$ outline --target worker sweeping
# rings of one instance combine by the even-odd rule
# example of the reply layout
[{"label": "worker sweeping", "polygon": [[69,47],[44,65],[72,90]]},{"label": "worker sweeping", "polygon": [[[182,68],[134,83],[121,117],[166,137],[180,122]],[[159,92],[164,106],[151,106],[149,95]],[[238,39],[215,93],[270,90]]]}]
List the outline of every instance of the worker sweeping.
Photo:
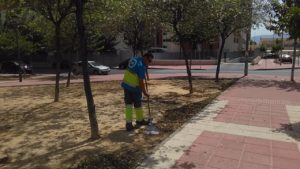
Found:
[{"label": "worker sweeping", "polygon": [[149,95],[145,87],[145,81],[144,83],[145,78],[146,66],[150,63],[152,62],[153,56],[151,53],[147,53],[140,57],[134,57],[129,60],[128,66],[126,70],[125,71],[123,81],[121,85],[123,87],[124,91],[125,110],[126,126],[125,126],[127,131],[132,131],[134,128],[132,123],[133,117],[133,107],[136,114],[136,126],[147,125],[149,124],[149,121],[144,119],[144,112],[142,106],[142,93],[149,99]]}]

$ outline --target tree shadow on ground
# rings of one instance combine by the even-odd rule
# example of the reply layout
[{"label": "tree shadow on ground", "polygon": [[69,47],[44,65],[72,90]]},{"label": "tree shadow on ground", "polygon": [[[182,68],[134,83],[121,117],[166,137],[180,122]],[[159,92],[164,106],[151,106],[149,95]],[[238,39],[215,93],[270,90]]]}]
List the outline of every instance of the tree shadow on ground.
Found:
[{"label": "tree shadow on ground", "polygon": [[296,123],[285,124],[281,124],[281,127],[273,130],[275,132],[284,133],[291,137],[292,138],[298,141],[300,141],[300,122],[296,122]]},{"label": "tree shadow on ground", "polygon": [[50,158],[55,155],[65,153],[63,154],[68,154],[80,148],[81,147],[83,147],[92,142],[90,139],[86,139],[88,140],[81,141],[76,143],[76,142],[69,143],[68,145],[63,148],[59,149],[53,149],[46,153],[42,155],[36,156],[32,156],[31,158],[27,158],[23,160],[21,159],[18,160],[18,163],[12,163],[10,166],[13,168],[20,168],[24,167],[29,168],[49,168],[49,166],[47,166],[49,159]]},{"label": "tree shadow on ground", "polygon": [[[88,140],[80,141],[73,137],[83,132],[75,129],[76,126],[71,123],[69,118],[72,113],[67,107],[73,107],[72,103],[65,103],[64,106],[59,109],[55,107],[54,103],[44,103],[39,105],[34,106],[29,109],[20,107],[9,115],[8,117],[4,116],[1,118],[13,118],[16,120],[12,123],[3,122],[4,128],[0,133],[2,136],[0,143],[1,143],[0,150],[9,156],[11,160],[9,163],[10,168],[20,168],[24,167],[29,168],[46,168],[50,157],[59,153],[72,150],[73,146],[77,148],[89,141]],[[12,126],[5,127],[5,126],[10,125]],[[53,110],[50,113],[49,110]]]},{"label": "tree shadow on ground", "polygon": [[107,135],[107,138],[111,140],[109,141],[115,142],[119,142],[132,143],[134,140],[134,136],[135,138],[134,132],[129,132],[125,130],[115,130],[117,131],[113,131]]},{"label": "tree shadow on ground", "polygon": [[137,161],[139,161],[147,155],[147,152],[139,150],[136,148],[131,149],[125,148],[127,149],[120,149],[116,151],[110,152],[108,152],[102,149],[83,151],[79,152],[70,159],[63,162],[68,163],[73,162],[83,157],[84,160],[82,161],[78,164],[75,164],[69,168],[74,169],[81,169],[85,168],[94,169],[132,169],[137,167]]},{"label": "tree shadow on ground", "polygon": [[181,169],[190,169],[197,168],[197,166],[192,162],[182,162],[180,163],[176,163],[173,167],[175,168],[173,169],[178,169],[176,168]]}]

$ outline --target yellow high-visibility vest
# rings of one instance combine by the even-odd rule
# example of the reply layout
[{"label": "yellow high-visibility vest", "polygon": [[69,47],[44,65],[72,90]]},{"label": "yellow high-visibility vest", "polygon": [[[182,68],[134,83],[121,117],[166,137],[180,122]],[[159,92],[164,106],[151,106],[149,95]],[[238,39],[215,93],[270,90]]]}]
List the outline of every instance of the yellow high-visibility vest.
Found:
[{"label": "yellow high-visibility vest", "polygon": [[124,75],[123,82],[128,85],[132,87],[139,87],[139,79],[137,75],[137,74],[132,71],[131,71],[128,69],[126,69]]}]

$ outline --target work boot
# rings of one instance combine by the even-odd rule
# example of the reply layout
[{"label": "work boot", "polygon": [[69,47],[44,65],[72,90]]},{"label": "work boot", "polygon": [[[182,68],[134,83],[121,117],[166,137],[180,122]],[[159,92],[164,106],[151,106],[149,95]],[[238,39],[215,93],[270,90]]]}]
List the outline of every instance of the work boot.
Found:
[{"label": "work boot", "polygon": [[132,131],[134,128],[131,122],[127,122],[129,123],[126,123],[126,130],[128,131]]},{"label": "work boot", "polygon": [[144,119],[140,121],[136,121],[136,125],[138,126],[147,125],[150,123],[148,119],[147,121]]}]

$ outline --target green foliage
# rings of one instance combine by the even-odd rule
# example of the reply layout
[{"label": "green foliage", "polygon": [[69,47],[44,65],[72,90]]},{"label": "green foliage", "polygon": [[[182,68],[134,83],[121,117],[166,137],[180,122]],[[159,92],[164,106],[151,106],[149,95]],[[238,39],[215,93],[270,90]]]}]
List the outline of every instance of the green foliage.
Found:
[{"label": "green foliage", "polygon": [[275,45],[272,46],[272,51],[270,52],[275,53],[276,53],[282,50],[283,50],[282,41],[283,40],[277,39],[276,38]]},{"label": "green foliage", "polygon": [[267,25],[266,26],[267,29],[279,34],[279,33],[286,32],[287,30],[287,26],[288,26],[284,18],[287,13],[288,9],[288,7],[284,4],[277,0],[272,0],[271,3],[272,11],[269,12],[269,17],[270,17]]},{"label": "green foliage", "polygon": [[210,14],[208,6],[209,4],[204,1],[200,1],[178,0],[175,1],[171,0],[164,1],[160,1],[157,5],[160,9],[161,16],[162,18],[162,22],[166,23],[167,26],[172,27],[179,41],[186,41],[194,43],[199,43],[203,41],[208,40],[216,35],[215,28],[212,24],[213,21]]},{"label": "green foliage", "polygon": [[291,7],[289,11],[287,16],[288,24],[288,31],[291,37],[294,38],[300,38],[300,4],[299,6],[295,6]]},{"label": "green foliage", "polygon": [[158,12],[151,0],[131,0],[125,2],[124,5],[127,8],[124,8],[122,21],[120,27],[122,32],[124,36],[124,40],[126,44],[132,47],[134,53],[135,55],[137,50],[143,51],[153,45],[153,41],[154,41],[158,30],[161,26],[158,16]]},{"label": "green foliage", "polygon": [[[0,56],[5,56],[8,60],[10,56],[16,56],[18,50],[16,42],[16,33],[14,32],[1,32],[0,35]],[[28,40],[28,37],[24,36],[20,36],[19,39],[19,49],[22,56],[29,56],[33,54],[37,51],[37,48],[36,43],[31,42],[33,41]]]},{"label": "green foliage", "polygon": [[250,40],[250,45],[257,45],[257,42],[256,42],[252,40]]},{"label": "green foliage", "polygon": [[107,36],[100,34],[90,34],[89,39],[88,37],[89,43],[89,47],[88,45],[89,51],[94,52],[92,51],[101,52],[115,52],[115,48],[114,48],[118,43],[117,41],[116,43],[116,38],[111,36]]},{"label": "green foliage", "polygon": [[20,1],[6,1],[6,8],[2,9],[1,13],[2,23],[0,31],[0,55],[1,57],[11,61],[12,57],[10,56],[17,56],[18,50],[20,51],[21,56],[29,56],[33,55],[43,49],[45,45],[44,39],[42,35],[31,28],[28,24],[31,22],[32,16],[30,12],[22,7]]},{"label": "green foliage", "polygon": [[266,50],[266,48],[264,44],[261,44],[260,46],[260,50],[261,52],[265,52]]},{"label": "green foliage", "polygon": [[252,4],[251,1],[237,0],[214,0],[211,2],[211,11],[216,11],[213,15],[214,20],[215,20],[214,24],[217,29],[218,32],[221,37],[226,39],[228,37],[233,33],[237,32],[238,31],[249,30],[251,26],[252,23],[254,22],[252,16],[253,11],[251,11]]},{"label": "green foliage", "polygon": [[279,32],[288,32],[292,39],[293,38],[299,38],[300,36],[300,6],[299,1],[295,0],[285,0],[282,2],[278,0],[272,0],[271,4],[272,6],[273,11],[271,11],[269,15],[270,15],[269,24],[267,27],[269,30],[273,30],[278,33]]}]

